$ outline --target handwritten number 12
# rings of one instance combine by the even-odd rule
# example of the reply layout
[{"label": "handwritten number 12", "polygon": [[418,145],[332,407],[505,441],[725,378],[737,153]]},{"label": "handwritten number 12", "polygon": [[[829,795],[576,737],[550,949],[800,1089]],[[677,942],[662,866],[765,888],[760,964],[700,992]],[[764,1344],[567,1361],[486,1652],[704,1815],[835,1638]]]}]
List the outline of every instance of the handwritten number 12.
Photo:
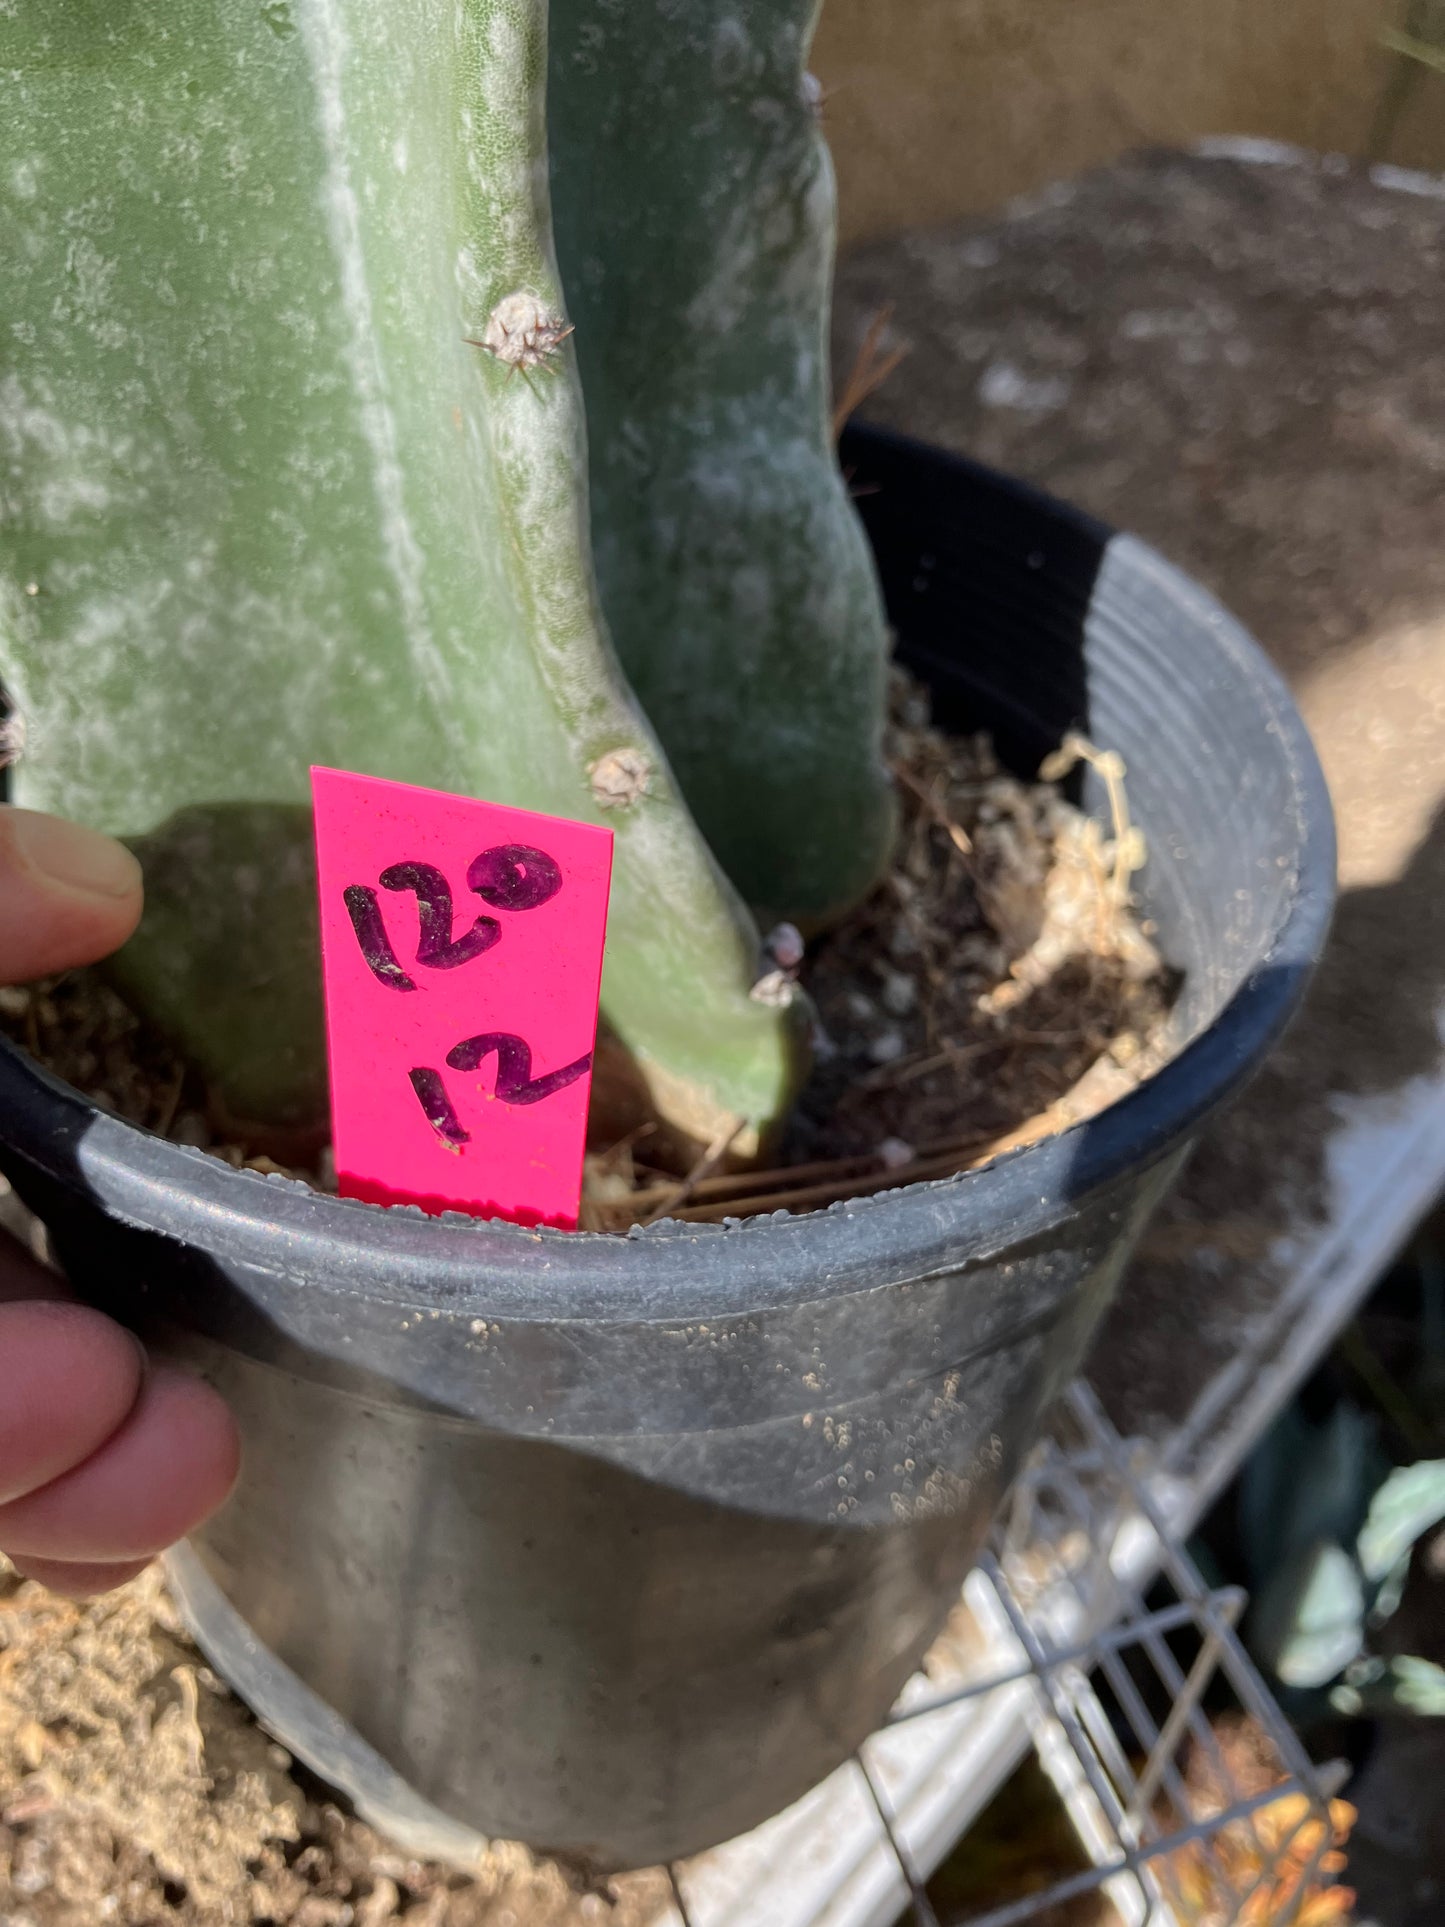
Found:
[{"label": "handwritten number 12", "polygon": [[[446,1063],[455,1070],[474,1071],[494,1051],[498,1060],[494,1095],[503,1102],[519,1106],[537,1103],[569,1086],[588,1071],[593,1059],[590,1051],[570,1064],[536,1078],[531,1078],[531,1049],[524,1039],[510,1032],[484,1033],[461,1042],[448,1053]],[[417,1067],[409,1073],[410,1082],[428,1122],[445,1143],[456,1147],[470,1140],[470,1133],[460,1121],[440,1074],[430,1067]]]}]

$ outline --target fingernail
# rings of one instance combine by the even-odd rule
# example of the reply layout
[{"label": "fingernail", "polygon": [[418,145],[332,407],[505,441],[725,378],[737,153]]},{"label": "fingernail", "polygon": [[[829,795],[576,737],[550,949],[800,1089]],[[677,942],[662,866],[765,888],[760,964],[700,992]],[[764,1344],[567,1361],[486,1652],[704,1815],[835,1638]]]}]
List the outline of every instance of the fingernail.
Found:
[{"label": "fingernail", "polygon": [[109,899],[129,897],[141,889],[142,868],[129,850],[111,837],[62,818],[18,808],[6,811],[15,845],[23,860],[45,877],[76,891]]}]

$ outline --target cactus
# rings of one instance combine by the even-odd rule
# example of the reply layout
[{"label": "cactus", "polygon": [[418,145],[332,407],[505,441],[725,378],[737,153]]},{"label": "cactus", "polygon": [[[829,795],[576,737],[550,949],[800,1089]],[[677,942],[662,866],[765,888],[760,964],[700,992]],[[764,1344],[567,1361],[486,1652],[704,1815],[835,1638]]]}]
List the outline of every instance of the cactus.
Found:
[{"label": "cactus", "polygon": [[[603,1012],[661,1112],[696,1140],[738,1123],[737,1145],[758,1144],[782,1113],[805,1067],[801,1013],[751,1001],[758,935],[746,908],[816,919],[862,893],[882,860],[891,819],[878,766],[883,628],[862,544],[826,448],[822,338],[831,186],[802,87],[811,0],[747,0],[708,25],[703,1],[554,0],[559,35],[549,90],[546,0],[116,0],[20,0],[3,25],[9,80],[4,135],[6,361],[0,367],[0,672],[25,734],[12,793],[133,839],[147,867],[148,915],[117,967],[127,990],[187,1047],[232,1115],[278,1124],[314,1120],[322,1094],[309,861],[308,764],[330,764],[610,824],[617,836]],[[566,246],[560,278],[550,236],[548,112]],[[627,149],[634,132],[663,114],[641,178]],[[624,680],[607,622],[653,720]],[[608,621],[593,581],[595,527]],[[587,427],[596,505],[588,521]]]},{"label": "cactus", "polygon": [[[1303,1723],[1332,1716],[1401,1713],[1445,1718],[1445,1669],[1430,1658],[1383,1650],[1382,1631],[1401,1606],[1415,1548],[1445,1520],[1445,1460],[1429,1459],[1391,1467],[1380,1445],[1378,1415],[1346,1398],[1332,1405],[1321,1424],[1312,1423],[1299,1399],[1286,1407],[1249,1459],[1241,1479],[1240,1528],[1254,1598],[1245,1631],[1254,1656],[1276,1682],[1292,1718]],[[1386,1376],[1383,1380],[1396,1426],[1421,1429],[1409,1397]],[[1351,1356],[1370,1358],[1357,1334],[1348,1341]]]},{"label": "cactus", "polygon": [[815,84],[804,65],[818,0],[628,0],[553,0],[550,141],[559,251],[576,332],[590,434],[593,530],[603,602],[628,676],[666,744],[690,805],[716,854],[753,904],[806,925],[830,917],[867,891],[891,843],[892,820],[876,747],[884,662],[870,560],[829,445],[826,330],[835,195]]}]

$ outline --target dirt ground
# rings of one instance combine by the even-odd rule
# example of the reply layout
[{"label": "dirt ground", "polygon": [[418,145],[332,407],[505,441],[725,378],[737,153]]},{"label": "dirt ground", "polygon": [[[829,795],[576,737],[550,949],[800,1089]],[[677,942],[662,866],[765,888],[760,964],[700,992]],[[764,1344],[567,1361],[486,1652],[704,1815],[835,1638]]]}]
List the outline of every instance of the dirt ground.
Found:
[{"label": "dirt ground", "polygon": [[470,1872],[418,1863],[352,1818],[255,1725],[247,1710],[211,1675],[179,1626],[156,1569],[106,1599],[75,1606],[15,1577],[0,1558],[0,1924],[10,1927],[216,1927],[535,1927],[638,1927],[658,1914],[669,1891],[663,1875],[634,1875],[597,1889],[519,1847],[500,1844]]}]

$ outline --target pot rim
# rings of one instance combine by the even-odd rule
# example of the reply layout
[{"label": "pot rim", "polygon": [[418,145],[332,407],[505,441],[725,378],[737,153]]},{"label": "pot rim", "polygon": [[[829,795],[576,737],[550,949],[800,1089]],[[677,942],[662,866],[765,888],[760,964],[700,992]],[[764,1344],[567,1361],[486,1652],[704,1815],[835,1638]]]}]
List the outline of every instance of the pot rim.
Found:
[{"label": "pot rim", "polygon": [[[1022,482],[981,471],[1064,527],[1129,545],[1132,566],[1152,571],[1208,637],[1263,712],[1290,770],[1295,831],[1293,890],[1268,945],[1211,1022],[1154,1075],[1098,1115],[969,1171],[837,1203],[802,1215],[782,1212],[712,1226],[664,1220],[624,1235],[554,1230],[331,1197],[293,1179],[247,1171],[103,1112],[8,1041],[0,1038],[0,1106],[4,1139],[34,1170],[97,1197],[112,1217],[203,1248],[224,1245],[230,1255],[316,1290],[330,1288],[458,1314],[471,1311],[525,1321],[647,1322],[748,1311],[872,1288],[886,1280],[895,1285],[985,1259],[1074,1215],[1084,1199],[1168,1154],[1247,1077],[1294,1012],[1324,940],[1333,906],[1335,857],[1332,811],[1316,753],[1284,682],[1240,624],[1193,580],[1146,545]],[[912,444],[936,460],[946,452]]]}]

